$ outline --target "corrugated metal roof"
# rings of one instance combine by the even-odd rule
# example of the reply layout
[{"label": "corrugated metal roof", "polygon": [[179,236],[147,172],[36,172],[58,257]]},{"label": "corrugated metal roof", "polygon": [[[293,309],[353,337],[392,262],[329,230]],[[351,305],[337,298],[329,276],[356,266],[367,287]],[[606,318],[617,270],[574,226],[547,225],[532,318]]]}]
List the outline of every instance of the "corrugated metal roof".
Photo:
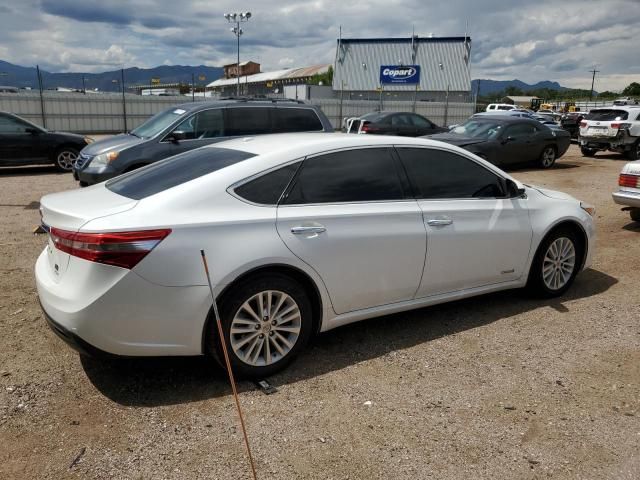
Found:
[{"label": "corrugated metal roof", "polygon": [[[380,87],[380,65],[420,65],[421,70],[419,87],[420,91],[446,91],[448,85],[450,91],[470,91],[471,79],[469,62],[471,41],[470,37],[437,37],[431,38],[410,37],[404,38],[369,39],[339,39],[336,54],[336,69],[333,80],[333,90],[340,90],[342,81],[344,91],[373,91]],[[415,85],[394,85],[384,85],[385,90],[414,91]]]},{"label": "corrugated metal roof", "polygon": [[[321,73],[328,71],[330,65],[326,64],[322,64],[305,67],[286,69],[268,72],[263,72],[256,74],[240,77],[240,84],[250,83],[259,83],[279,80],[309,77]],[[219,79],[207,85],[207,87],[219,87],[224,86],[235,85],[239,82],[236,77],[231,79]]]}]

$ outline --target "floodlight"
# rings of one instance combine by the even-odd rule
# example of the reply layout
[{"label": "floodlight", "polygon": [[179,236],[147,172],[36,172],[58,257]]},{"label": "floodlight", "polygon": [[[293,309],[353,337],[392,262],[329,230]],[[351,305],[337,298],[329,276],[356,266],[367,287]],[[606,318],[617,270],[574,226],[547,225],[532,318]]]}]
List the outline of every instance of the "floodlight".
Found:
[{"label": "floodlight", "polygon": [[247,19],[251,18],[251,14],[252,16],[251,12],[246,12],[245,14],[245,18]]}]

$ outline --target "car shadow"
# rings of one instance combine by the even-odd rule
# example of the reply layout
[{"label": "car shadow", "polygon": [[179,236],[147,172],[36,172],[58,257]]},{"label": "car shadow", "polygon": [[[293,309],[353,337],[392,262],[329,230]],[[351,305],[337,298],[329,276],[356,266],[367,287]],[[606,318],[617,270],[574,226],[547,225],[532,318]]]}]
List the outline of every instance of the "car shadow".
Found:
[{"label": "car shadow", "polygon": [[[589,269],[577,277],[571,289],[560,298],[542,300],[533,298],[522,290],[510,290],[382,317],[352,324],[319,335],[299,358],[284,371],[269,378],[269,382],[278,387],[308,379],[396,351],[408,348],[450,335],[482,326],[545,306],[550,307],[561,313],[568,312],[567,302],[603,293],[617,283],[617,279],[597,270]],[[215,365],[212,359],[201,357],[171,357],[121,360],[102,360],[81,356],[82,366],[92,384],[104,395],[116,403],[127,406],[158,406],[193,402],[231,394],[225,371]],[[250,381],[240,381],[237,388],[242,392],[257,388]]]},{"label": "car shadow", "polygon": [[625,230],[635,232],[640,232],[640,222],[632,221],[622,227]]},{"label": "car shadow", "polygon": [[46,165],[42,166],[31,166],[9,167],[4,167],[0,168],[0,177],[6,177],[29,176],[46,174],[67,175],[71,175],[71,172],[62,172],[52,165]]}]

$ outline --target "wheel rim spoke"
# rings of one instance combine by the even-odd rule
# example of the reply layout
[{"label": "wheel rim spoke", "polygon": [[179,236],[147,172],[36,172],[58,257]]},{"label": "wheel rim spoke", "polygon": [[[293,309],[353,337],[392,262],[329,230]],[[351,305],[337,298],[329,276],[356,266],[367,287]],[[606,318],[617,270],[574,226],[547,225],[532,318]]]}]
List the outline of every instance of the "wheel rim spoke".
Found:
[{"label": "wheel rim spoke", "polygon": [[571,239],[565,237],[561,237],[554,240],[548,247],[542,262],[542,276],[545,286],[551,290],[558,290],[565,287],[570,280],[574,271],[576,264],[576,254],[575,247]]},{"label": "wheel rim spoke", "polygon": [[275,290],[267,290],[258,293],[247,299],[239,308],[232,320],[229,333],[231,346],[238,359],[251,366],[266,366],[281,360],[288,355],[295,346],[301,333],[302,319],[300,308],[293,298],[284,292]]}]

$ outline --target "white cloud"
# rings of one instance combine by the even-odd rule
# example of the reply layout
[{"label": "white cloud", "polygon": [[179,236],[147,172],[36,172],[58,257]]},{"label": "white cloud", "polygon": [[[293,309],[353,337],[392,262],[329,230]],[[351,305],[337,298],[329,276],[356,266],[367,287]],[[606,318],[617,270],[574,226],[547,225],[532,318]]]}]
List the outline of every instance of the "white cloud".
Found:
[{"label": "white cloud", "polygon": [[640,80],[640,57],[635,47],[640,29],[640,11],[637,0],[575,0],[531,2],[527,0],[457,0],[446,2],[426,2],[422,0],[369,0],[365,3],[336,0],[281,0],[277,3],[247,0],[240,7],[236,0],[164,2],[149,0],[112,0],[98,4],[84,0],[21,0],[0,11],[0,58],[17,64],[29,66],[39,64],[53,71],[81,70],[95,72],[121,65],[147,67],[163,64],[202,64],[217,66],[236,61],[236,40],[222,14],[242,9],[252,11],[252,19],[244,25],[240,52],[241,60],[255,60],[266,70],[333,62],[340,23],[344,37],[397,37],[410,35],[413,27],[418,35],[456,36],[468,31],[472,38],[472,71],[475,78],[516,78],[532,83],[542,80],[555,80],[567,86],[589,88],[591,81],[589,71],[595,63],[601,71],[596,81],[597,89],[622,89],[628,82]]}]

